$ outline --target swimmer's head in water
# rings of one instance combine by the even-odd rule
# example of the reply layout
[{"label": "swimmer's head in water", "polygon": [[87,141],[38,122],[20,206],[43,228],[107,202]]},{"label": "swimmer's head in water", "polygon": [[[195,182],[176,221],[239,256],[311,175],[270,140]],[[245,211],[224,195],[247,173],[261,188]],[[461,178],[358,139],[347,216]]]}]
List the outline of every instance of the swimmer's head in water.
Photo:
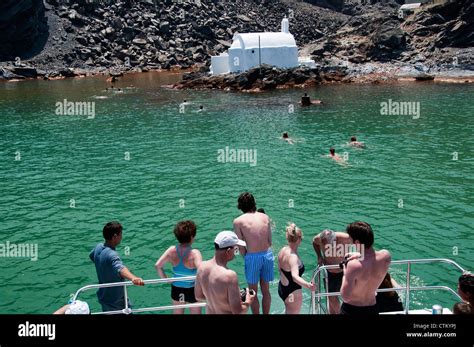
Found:
[{"label": "swimmer's head in water", "polygon": [[202,104],[199,108],[202,110],[203,108]]},{"label": "swimmer's head in water", "polygon": [[286,138],[284,139],[289,138],[289,136],[287,132],[284,132],[283,134],[283,138]]},{"label": "swimmer's head in water", "polygon": [[186,103],[188,101],[186,99],[182,102]]},{"label": "swimmer's head in water", "polygon": [[335,149],[334,148],[330,148],[330,150],[329,150],[331,155],[335,155]]},{"label": "swimmer's head in water", "polygon": [[357,141],[356,137],[354,136],[351,137],[351,142]]}]

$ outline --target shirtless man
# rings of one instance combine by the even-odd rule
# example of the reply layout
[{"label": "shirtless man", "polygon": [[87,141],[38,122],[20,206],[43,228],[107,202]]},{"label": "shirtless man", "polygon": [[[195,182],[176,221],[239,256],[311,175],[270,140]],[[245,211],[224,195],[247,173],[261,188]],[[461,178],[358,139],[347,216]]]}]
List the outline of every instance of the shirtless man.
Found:
[{"label": "shirtless man", "polygon": [[251,294],[247,288],[246,293],[246,300],[242,303],[238,282],[237,274],[233,271],[227,268],[227,263],[234,258],[237,250],[237,246],[245,247],[245,242],[239,240],[236,234],[230,231],[222,231],[216,237],[214,242],[215,248],[215,256],[209,261],[202,262],[198,269],[195,284],[195,296],[198,301],[207,301],[206,310],[206,314],[245,314],[255,298],[255,293]]},{"label": "shirtless man", "polygon": [[[344,250],[353,242],[347,233],[340,232],[336,232],[332,230],[326,229],[313,238],[313,247],[318,259],[318,265],[339,265],[344,258],[345,252]],[[327,292],[339,292],[342,284],[343,273],[341,269],[337,268],[338,269],[328,269],[328,285]],[[340,314],[340,303],[337,296],[331,296],[329,299],[329,314]],[[326,281],[323,282],[326,286]]]},{"label": "shirtless man", "polygon": [[387,272],[391,262],[391,254],[386,250],[376,251],[373,249],[374,237],[371,227],[368,223],[359,221],[349,224],[346,230],[355,245],[359,245],[364,247],[364,255],[363,259],[358,259],[354,256],[350,257],[348,262],[344,263],[344,275],[341,288],[341,294],[343,301],[341,308],[341,314],[358,315],[371,315],[378,314],[378,309],[376,303],[376,292],[383,280]]},{"label": "shirtless man", "polygon": [[352,136],[350,142],[348,144],[351,146],[359,148],[363,148],[365,147],[365,143],[357,141],[357,138],[354,136]]},{"label": "shirtless man", "polygon": [[[245,192],[240,195],[238,199],[238,207],[244,214],[234,220],[233,225],[234,231],[240,239],[246,242],[248,248],[239,247],[245,261],[245,269],[246,279],[250,288],[257,293],[259,282],[262,293],[262,310],[264,314],[269,314],[271,303],[271,297],[269,289],[269,282],[273,281],[274,277],[274,258],[271,247],[272,243],[271,226],[270,218],[265,214],[256,211],[256,205],[254,197],[251,193]],[[259,302],[257,296],[251,306],[253,314],[259,314]]]}]

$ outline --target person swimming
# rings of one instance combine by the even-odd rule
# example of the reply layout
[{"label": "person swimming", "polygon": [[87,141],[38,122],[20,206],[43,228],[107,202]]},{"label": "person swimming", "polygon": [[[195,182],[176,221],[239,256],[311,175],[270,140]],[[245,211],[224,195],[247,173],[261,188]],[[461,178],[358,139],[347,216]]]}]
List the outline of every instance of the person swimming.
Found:
[{"label": "person swimming", "polygon": [[289,136],[287,132],[284,132],[282,136],[282,139],[286,141],[290,144],[294,144],[294,142]]},{"label": "person swimming", "polygon": [[306,92],[303,97],[302,97],[300,102],[301,106],[309,106],[318,104],[322,104],[322,101],[320,100],[311,101],[310,97],[309,97]]},{"label": "person swimming", "polygon": [[329,155],[332,159],[336,161],[343,162],[344,160],[344,159],[340,157],[340,156],[336,154],[335,150],[332,146],[329,151],[330,153]]},{"label": "person swimming", "polygon": [[203,112],[204,110],[204,109],[203,105],[200,105],[199,108],[200,109],[196,112]]},{"label": "person swimming", "polygon": [[357,138],[354,136],[352,136],[350,142],[348,144],[351,146],[359,148],[365,148],[365,143],[357,141]]}]

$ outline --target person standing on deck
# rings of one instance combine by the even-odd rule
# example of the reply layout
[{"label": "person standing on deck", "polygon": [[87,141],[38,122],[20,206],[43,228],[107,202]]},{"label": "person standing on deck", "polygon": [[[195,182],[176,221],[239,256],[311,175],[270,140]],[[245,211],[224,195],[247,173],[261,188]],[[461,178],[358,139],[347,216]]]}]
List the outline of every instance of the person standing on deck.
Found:
[{"label": "person standing on deck", "polygon": [[303,232],[292,222],[286,229],[286,238],[288,242],[288,245],[283,247],[278,254],[278,260],[280,275],[280,279],[278,287],[278,293],[281,299],[284,301],[286,314],[299,314],[301,309],[303,297],[302,294],[302,287],[315,291],[316,287],[313,283],[308,282],[302,278],[305,268],[303,263],[298,254],[298,249],[303,239]]},{"label": "person standing on deck", "polygon": [[347,226],[346,230],[355,245],[364,247],[364,255],[363,259],[356,254],[350,256],[346,254],[346,260],[342,263],[344,271],[344,275],[341,288],[341,295],[343,302],[341,309],[341,314],[358,315],[377,315],[379,312],[376,302],[376,292],[385,277],[391,262],[391,254],[386,250],[376,251],[372,248],[374,241],[374,235],[371,226],[365,222],[357,221]]},{"label": "person standing on deck", "polygon": [[[258,288],[259,282],[262,292],[262,310],[264,314],[270,314],[271,298],[269,287],[269,282],[273,281],[274,277],[274,256],[271,247],[272,243],[271,226],[270,218],[265,214],[256,211],[256,204],[253,196],[250,192],[241,193],[238,199],[238,207],[244,214],[234,220],[233,225],[234,231],[239,238],[246,242],[247,248],[239,247],[241,253],[244,257],[245,265],[245,273],[249,288],[258,293]],[[256,296],[251,307],[253,314],[259,314],[260,307],[259,302]]]},{"label": "person standing on deck", "polygon": [[[122,239],[122,226],[119,222],[113,221],[106,224],[103,229],[103,236],[106,242],[97,244],[95,248],[90,252],[89,257],[95,264],[98,279],[100,284],[107,283],[121,282],[125,279],[132,281],[134,285],[141,286],[145,285],[143,279],[136,276],[125,267],[115,249],[120,243]],[[125,308],[125,304],[124,287],[118,286],[116,287],[100,288],[97,293],[98,299],[102,307],[103,312],[121,310]],[[131,307],[130,302],[128,307]]]},{"label": "person standing on deck", "polygon": [[[339,249],[344,249],[351,244],[351,239],[347,233],[332,231],[334,230],[326,229],[313,238],[313,247],[317,256],[318,264],[319,266],[326,265],[339,265],[344,257],[344,253],[339,252]],[[328,288],[326,288],[328,293],[339,292],[342,284],[343,273],[341,269],[337,268],[337,269],[327,269],[328,281]],[[340,304],[338,296],[329,296],[329,314],[340,314]],[[324,285],[326,286],[326,281],[324,281]]]},{"label": "person standing on deck", "polygon": [[453,314],[474,314],[474,309],[473,305],[474,301],[474,275],[470,273],[465,273],[459,278],[458,285],[458,292],[461,297],[463,302],[456,303],[453,307]]},{"label": "person standing on deck", "polygon": [[237,273],[227,268],[227,263],[233,259],[238,248],[237,246],[245,247],[245,242],[239,239],[235,233],[231,231],[221,231],[214,240],[215,254],[211,260],[202,262],[198,269],[195,284],[195,296],[198,301],[207,301],[206,310],[206,314],[246,314],[255,297],[255,292],[251,293],[247,287],[245,293],[245,298],[243,298],[239,290]]},{"label": "person standing on deck", "polygon": [[[155,265],[157,271],[160,278],[168,278],[162,267],[168,262],[172,264],[173,268],[174,277],[195,276],[198,268],[202,261],[202,256],[199,250],[193,249],[191,245],[194,241],[196,234],[196,224],[190,220],[178,222],[174,229],[174,233],[179,243],[178,245],[169,247],[158,260]],[[171,297],[173,301],[173,305],[179,305],[197,302],[194,292],[194,281],[176,281],[171,284]],[[192,307],[190,310],[191,314],[201,314],[201,307]],[[184,314],[184,308],[178,308],[174,310],[174,314]]]}]

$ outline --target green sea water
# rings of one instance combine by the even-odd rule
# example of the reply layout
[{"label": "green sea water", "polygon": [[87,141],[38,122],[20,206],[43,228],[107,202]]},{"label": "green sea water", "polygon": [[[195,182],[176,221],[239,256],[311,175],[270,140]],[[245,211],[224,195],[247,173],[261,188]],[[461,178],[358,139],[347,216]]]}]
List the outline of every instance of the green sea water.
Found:
[{"label": "green sea water", "polygon": [[[472,270],[474,249],[473,138],[474,86],[462,84],[413,83],[382,85],[328,85],[306,90],[296,89],[254,94],[213,91],[177,91],[162,87],[179,79],[179,75],[150,73],[125,76],[115,87],[126,88],[124,93],[105,92],[106,83],[103,77],[57,81],[32,81],[0,84],[0,243],[33,243],[38,245],[38,260],[0,256],[0,313],[50,313],[67,302],[71,293],[83,286],[97,282],[95,269],[88,257],[90,250],[102,240],[101,229],[108,220],[119,220],[124,226],[123,242],[117,249],[126,265],[136,274],[146,279],[158,278],[153,265],[163,251],[175,242],[172,228],[178,220],[193,219],[199,229],[194,246],[202,251],[205,260],[213,256],[213,238],[221,230],[232,229],[232,220],[240,214],[236,206],[239,193],[248,190],[256,196],[258,207],[263,207],[274,221],[273,248],[276,254],[285,243],[284,228],[289,221],[295,222],[305,233],[299,252],[307,270],[304,276],[307,280],[317,264],[310,239],[326,227],[342,231],[351,221],[364,220],[374,227],[376,248],[388,248],[394,260],[421,258],[449,258]],[[446,265],[414,265],[411,285],[447,285],[456,290],[459,273]],[[129,289],[135,308],[170,304],[169,286],[154,286]],[[409,115],[380,115],[380,103],[390,100],[420,102],[420,117],[416,119]],[[65,100],[95,102],[95,119],[82,115],[56,115],[56,103]],[[450,308],[455,300],[447,293],[415,292],[410,297],[413,308],[431,307],[434,302]],[[218,162],[218,152],[226,148],[257,150],[256,165],[248,162]],[[325,100],[324,107],[300,108],[297,104],[303,92]],[[332,145],[339,154],[347,153],[349,166],[341,166],[324,156]],[[277,295],[277,278],[271,285],[272,313],[282,313],[285,305]],[[228,266],[237,272],[242,286],[246,286],[242,259],[239,255]],[[353,134],[368,145],[364,150],[351,149],[345,144]],[[404,267],[394,266],[390,271],[397,282],[404,283]],[[94,310],[98,308],[94,290],[82,297]],[[296,142],[291,145],[279,139],[285,130]],[[303,314],[309,310],[309,291],[304,291]],[[179,104],[185,99],[190,102],[180,114]],[[196,112],[200,105],[204,106],[204,112]]]}]

